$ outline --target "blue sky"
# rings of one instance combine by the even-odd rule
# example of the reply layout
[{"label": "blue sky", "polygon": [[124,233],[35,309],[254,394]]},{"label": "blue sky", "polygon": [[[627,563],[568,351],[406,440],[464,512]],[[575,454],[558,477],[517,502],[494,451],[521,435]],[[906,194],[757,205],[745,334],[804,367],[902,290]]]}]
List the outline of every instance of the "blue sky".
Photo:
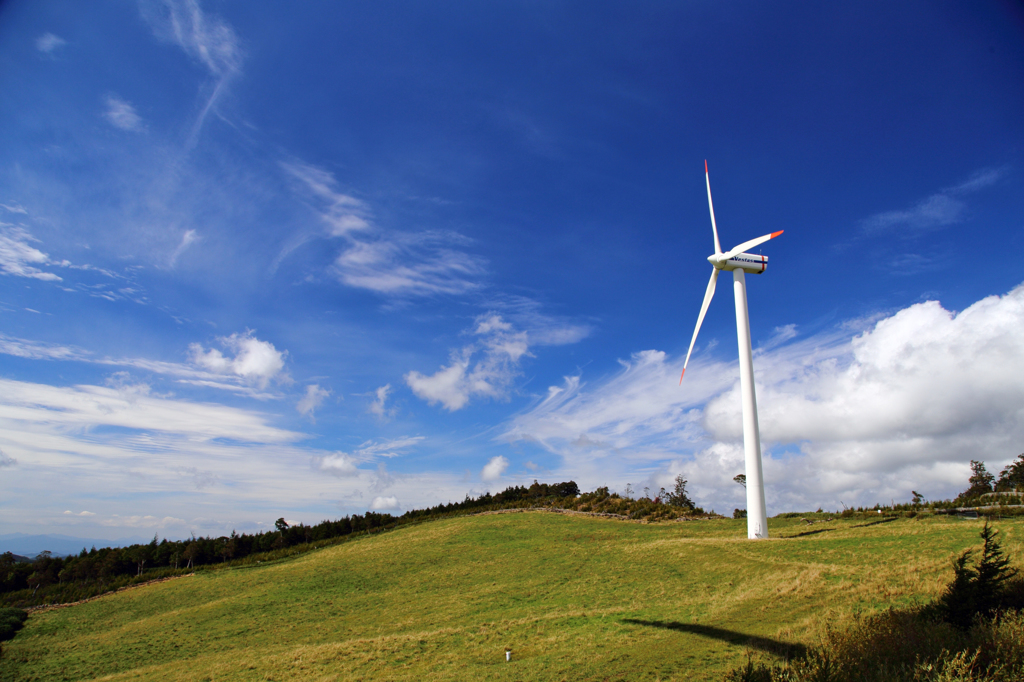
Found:
[{"label": "blue sky", "polygon": [[733,476],[742,471],[734,309],[729,287],[719,287],[682,387],[676,384],[709,274],[712,245],[703,174],[707,158],[723,247],[781,228],[786,234],[759,249],[771,259],[765,275],[747,278],[769,513],[808,508],[951,496],[965,487],[969,459],[984,459],[995,472],[1024,449],[1024,275],[1016,262],[1024,247],[1024,12],[1016,3],[684,3],[118,2],[7,2],[0,13],[0,531],[110,537],[265,530],[279,517],[309,523],[375,508],[395,513],[539,479],[654,490],[684,473],[699,504],[727,513],[744,502]]}]

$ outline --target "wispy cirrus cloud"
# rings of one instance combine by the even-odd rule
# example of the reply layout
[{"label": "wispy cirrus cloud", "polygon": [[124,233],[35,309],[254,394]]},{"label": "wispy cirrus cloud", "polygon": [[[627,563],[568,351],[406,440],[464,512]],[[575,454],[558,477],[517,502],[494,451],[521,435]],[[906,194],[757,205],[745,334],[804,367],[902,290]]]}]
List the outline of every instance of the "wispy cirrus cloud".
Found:
[{"label": "wispy cirrus cloud", "polygon": [[171,362],[141,358],[121,358],[99,357],[87,350],[69,345],[44,343],[0,334],[0,353],[30,359],[72,361],[111,366],[132,368],[176,378],[179,382],[225,390],[262,399],[276,397],[262,392],[271,381],[288,384],[292,380],[283,369],[288,351],[279,351],[271,343],[258,339],[251,330],[244,333],[221,337],[216,341],[221,348],[206,348],[197,342],[189,345],[187,363]]},{"label": "wispy cirrus cloud", "polygon": [[296,405],[296,410],[301,414],[307,417],[315,424],[314,411],[321,405],[325,399],[331,395],[331,391],[321,387],[317,384],[311,384],[306,387],[306,392]]},{"label": "wispy cirrus cloud", "polygon": [[239,38],[233,28],[217,16],[205,13],[197,0],[143,0],[140,4],[143,16],[150,24],[158,38],[176,45],[195,62],[205,68],[212,79],[205,88],[205,102],[192,127],[187,146],[193,148],[208,115],[225,89],[230,80],[241,72],[244,57]]},{"label": "wispy cirrus cloud", "polygon": [[355,241],[338,256],[333,265],[333,270],[340,281],[348,286],[365,289],[389,296],[410,297],[464,294],[480,287],[479,278],[485,274],[484,259],[455,248],[466,242],[460,235],[448,232],[429,231],[420,233],[392,233],[373,240]]},{"label": "wispy cirrus cloud", "polygon": [[62,265],[58,263],[53,263],[47,254],[32,246],[30,242],[38,241],[24,228],[10,224],[0,222],[0,270],[3,274],[49,281],[62,281],[61,277],[53,273],[42,270],[37,266],[48,265]]},{"label": "wispy cirrus cloud", "polygon": [[131,103],[115,95],[109,95],[104,98],[106,108],[103,115],[110,124],[122,130],[133,132],[141,132],[145,130],[144,122]]},{"label": "wispy cirrus cloud", "polygon": [[515,295],[495,297],[488,301],[488,306],[526,332],[531,346],[550,346],[567,345],[579,342],[590,335],[593,330],[593,325],[589,323],[548,314],[543,312],[541,303],[528,297]]},{"label": "wispy cirrus cloud", "polygon": [[371,227],[369,210],[366,204],[357,198],[339,191],[337,182],[331,173],[315,166],[296,160],[279,163],[302,194],[306,195],[310,205],[321,217],[327,229],[328,235],[334,237],[344,236],[354,231],[367,229]]},{"label": "wispy cirrus cloud", "polygon": [[386,408],[385,404],[391,391],[391,384],[389,383],[376,389],[374,399],[369,406],[368,411],[376,416],[380,419],[386,419],[393,416],[394,410]]},{"label": "wispy cirrus cloud", "polygon": [[869,233],[888,229],[901,228],[917,231],[935,229],[961,222],[965,217],[967,205],[962,197],[996,183],[1006,173],[1001,169],[984,169],[977,172],[964,182],[933,194],[907,209],[887,211],[876,214],[861,221],[862,228]]},{"label": "wispy cirrus cloud", "polygon": [[31,359],[72,360],[89,361],[89,354],[85,351],[76,347],[57,344],[50,344],[18,338],[0,334],[0,353],[16,357]]},{"label": "wispy cirrus cloud", "polygon": [[90,429],[102,426],[145,431],[172,433],[184,438],[202,440],[224,438],[240,442],[286,443],[300,439],[304,435],[270,426],[264,417],[257,413],[215,404],[192,402],[151,395],[146,385],[97,386],[81,385],[62,387],[0,379],[0,420],[20,420],[28,423],[49,424],[61,429]]},{"label": "wispy cirrus cloud", "polygon": [[195,229],[188,229],[183,234],[182,239],[179,245],[174,251],[170,257],[169,264],[171,268],[175,267],[178,259],[192,244],[200,240],[200,238]]},{"label": "wispy cirrus cloud", "polygon": [[355,456],[361,461],[371,461],[378,457],[394,457],[402,454],[421,443],[426,438],[422,436],[404,436],[399,438],[367,441],[361,444],[355,451]]},{"label": "wispy cirrus cloud", "polygon": [[[368,290],[392,298],[410,298],[440,295],[460,295],[478,289],[486,271],[485,260],[464,250],[470,242],[466,237],[451,231],[426,230],[419,232],[386,230],[372,223],[370,208],[365,202],[339,189],[337,180],[329,171],[300,161],[290,160],[280,164],[293,182],[298,194],[319,217],[325,228],[324,237],[344,239],[344,245],[331,266],[331,272],[341,283],[351,287]],[[293,240],[278,257],[278,261],[316,234],[306,233]]]},{"label": "wispy cirrus cloud", "polygon": [[66,41],[53,33],[47,32],[37,38],[35,42],[37,50],[47,55],[51,55],[59,48],[65,45]]}]

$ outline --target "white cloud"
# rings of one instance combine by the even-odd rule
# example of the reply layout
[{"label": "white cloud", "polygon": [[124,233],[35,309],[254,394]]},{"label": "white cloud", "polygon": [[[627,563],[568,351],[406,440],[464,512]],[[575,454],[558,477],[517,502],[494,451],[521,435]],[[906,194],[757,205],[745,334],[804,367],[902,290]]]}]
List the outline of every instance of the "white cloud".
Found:
[{"label": "white cloud", "polygon": [[481,472],[481,480],[489,482],[494,481],[501,477],[509,465],[509,461],[504,456],[495,456],[484,466]]},{"label": "white cloud", "polygon": [[50,281],[61,281],[61,277],[51,273],[39,270],[35,265],[45,265],[52,264],[48,256],[30,245],[29,241],[38,241],[23,228],[5,223],[0,223],[0,272],[6,275],[11,275]]},{"label": "white cloud", "polygon": [[328,234],[333,237],[345,236],[351,232],[370,228],[369,211],[363,201],[351,196],[337,191],[337,182],[332,174],[315,166],[298,161],[281,162],[281,167],[293,178],[299,181],[299,186],[317,204],[316,208],[328,229]]},{"label": "white cloud", "polygon": [[531,346],[545,346],[566,345],[579,342],[592,332],[592,325],[564,319],[546,314],[541,311],[541,304],[534,300],[523,296],[505,296],[491,302],[491,306],[499,311],[503,318],[513,322],[517,327],[526,331]]},{"label": "white cloud", "polygon": [[300,439],[303,435],[270,426],[263,415],[216,404],[191,402],[153,396],[141,387],[114,388],[89,385],[62,387],[0,379],[0,420],[13,420],[26,423],[50,425],[61,430],[88,430],[100,427],[116,427],[135,430],[169,433],[193,440],[228,439],[241,442],[270,443],[285,443]]},{"label": "white cloud", "polygon": [[528,356],[528,336],[526,332],[516,330],[499,315],[488,313],[477,318],[471,334],[479,337],[477,341],[453,352],[450,364],[431,375],[424,375],[417,371],[408,372],[404,377],[407,384],[417,396],[431,404],[439,403],[448,411],[455,411],[465,406],[474,395],[500,399],[506,396],[513,380],[519,373],[518,365],[522,357]]},{"label": "white cloud", "polygon": [[913,230],[924,230],[942,227],[963,221],[967,207],[966,203],[957,197],[968,194],[993,184],[1002,177],[1004,171],[997,169],[983,169],[964,182],[931,195],[909,209],[888,211],[876,214],[862,221],[862,227],[870,232],[901,227]]},{"label": "white cloud", "polygon": [[337,452],[315,460],[316,469],[335,476],[353,476],[358,475],[359,471],[357,464],[353,459],[343,452]]},{"label": "white cloud", "polygon": [[380,441],[366,441],[356,449],[355,454],[362,461],[369,461],[378,457],[394,457],[399,455],[422,442],[425,438],[421,436],[405,436],[395,439],[387,439]]},{"label": "white cloud", "polygon": [[39,51],[45,54],[51,54],[60,47],[66,44],[66,41],[52,33],[47,32],[36,39],[36,46]]},{"label": "white cloud", "polygon": [[188,524],[184,519],[168,516],[162,517],[158,517],[150,515],[120,516],[115,514],[111,518],[102,520],[103,525],[114,527],[145,528],[157,528],[161,529],[172,528],[184,529]]},{"label": "white cloud", "polygon": [[[362,201],[337,189],[338,183],[330,172],[307,163],[295,160],[281,163],[281,167],[297,182],[298,190],[307,200],[326,226],[328,237],[343,237],[347,242],[333,263],[333,274],[345,285],[395,297],[410,297],[461,294],[477,289],[485,268],[484,260],[459,249],[469,241],[458,233],[440,231],[408,232],[383,230],[371,223],[369,207]],[[285,250],[293,249],[300,240]]]},{"label": "white cloud", "polygon": [[331,391],[320,387],[318,384],[307,385],[305,395],[299,401],[296,406],[296,410],[301,414],[308,417],[314,421],[314,412],[331,393]]},{"label": "white cloud", "polygon": [[120,129],[133,132],[142,132],[145,128],[142,119],[135,110],[134,106],[117,96],[110,95],[105,98],[106,110],[103,115],[111,124]]},{"label": "white cloud", "polygon": [[373,240],[355,240],[334,260],[334,271],[341,282],[351,287],[367,289],[382,294],[397,296],[426,296],[442,294],[463,294],[479,287],[478,280],[485,272],[483,259],[452,247],[463,240],[455,233],[430,231],[419,233],[390,233]]},{"label": "white cloud", "polygon": [[[157,395],[120,374],[107,386],[60,387],[0,380],[0,479],[6,484],[0,524],[16,529],[28,523],[36,532],[87,534],[93,537],[123,537],[117,529],[164,527],[169,537],[187,537],[191,531],[216,536],[229,534],[232,529],[255,531],[281,516],[313,523],[333,515],[363,511],[375,495],[393,496],[416,508],[432,505],[443,499],[461,499],[468,492],[459,474],[439,470],[397,475],[379,467],[359,469],[366,462],[401,454],[425,439],[415,436],[365,442],[350,456],[340,452],[323,452],[297,444],[307,436],[275,427],[272,414]],[[372,487],[388,487],[386,492],[366,493]],[[27,522],[23,509],[34,509]],[[96,490],[108,492],[99,500]],[[81,515],[83,509],[96,516]],[[59,501],[52,494],[60,489]]]},{"label": "white cloud", "polygon": [[197,0],[166,0],[162,2],[142,0],[141,7],[144,18],[149,22],[158,38],[177,45],[192,59],[208,71],[212,79],[207,90],[206,101],[196,119],[189,137],[188,147],[194,146],[207,116],[212,109],[232,78],[242,71],[243,53],[239,40],[233,28],[216,16],[205,14]]},{"label": "white cloud", "polygon": [[370,492],[376,493],[385,491],[396,483],[396,478],[390,475],[384,462],[378,463],[377,471],[373,474],[370,487]]},{"label": "white cloud", "polygon": [[396,497],[392,496],[383,497],[377,496],[371,501],[370,509],[377,511],[388,510],[400,510],[400,505]]},{"label": "white cloud", "polygon": [[27,215],[27,211],[24,207],[19,204],[12,204],[12,205],[0,203],[0,206],[9,212],[18,214]]},{"label": "white cloud", "polygon": [[660,450],[689,443],[701,433],[698,406],[730,386],[735,375],[728,363],[694,363],[682,388],[678,387],[679,362],[670,362],[663,351],[648,350],[635,353],[618,374],[589,389],[579,376],[566,376],[562,385],[550,387],[546,396],[527,412],[513,419],[503,436],[511,440],[531,440],[575,460],[587,449],[587,460],[600,451],[606,455],[616,450],[653,447]]},{"label": "white cloud", "polygon": [[[313,462],[314,469],[336,476],[347,477],[355,477],[363,473],[369,473],[369,470],[358,468],[360,464],[372,462],[382,457],[390,458],[404,453],[424,440],[423,436],[405,437],[364,442],[351,454],[339,451],[325,456],[314,457]],[[379,463],[377,471],[372,475],[371,488],[378,492],[392,485],[396,480],[387,471],[383,463]]]},{"label": "white cloud", "polygon": [[86,511],[82,511],[77,513],[67,510],[62,513],[65,515],[71,515],[85,517],[95,516],[96,514],[94,512]]},{"label": "white cloud", "polygon": [[[273,369],[283,362],[286,352],[278,352],[271,344],[251,338],[252,331],[243,335],[234,335],[220,341],[237,354],[234,358],[226,357],[216,349],[204,350],[200,344],[190,344],[190,365],[142,358],[97,358],[88,351],[75,347],[44,343],[7,336],[0,333],[0,353],[25,358],[86,362],[95,364],[128,367],[164,375],[180,377],[177,382],[226,390],[260,399],[278,397],[254,389],[253,385],[263,387],[266,380],[277,378],[283,382],[289,381],[287,375]],[[247,340],[251,343],[240,343]]]},{"label": "white cloud", "polygon": [[207,350],[197,343],[189,344],[189,358],[190,362],[214,374],[233,376],[262,389],[272,380],[281,376],[287,351],[278,351],[271,343],[257,339],[250,329],[243,334],[235,333],[228,337],[219,337],[218,342],[235,357],[227,357],[219,350],[212,348]]},{"label": "white cloud", "polygon": [[184,52],[207,69],[211,75],[222,78],[233,75],[241,69],[242,53],[237,36],[232,28],[216,16],[206,14],[196,0],[163,0],[163,2],[144,2],[142,8],[144,17],[149,21],[160,38],[176,43]]},{"label": "white cloud", "polygon": [[758,348],[756,352],[762,352],[778,346],[794,338],[798,335],[795,324],[789,324],[774,328],[771,337]]},{"label": "white cloud", "polygon": [[[1024,284],[1003,296],[987,297],[955,315],[933,301],[914,305],[880,320],[858,335],[842,329],[761,352],[755,364],[762,443],[772,452],[764,462],[768,502],[784,509],[870,503],[907,498],[912,487],[932,498],[950,497],[966,486],[968,460],[986,459],[994,471],[1012,459],[1024,438],[1024,336]],[[590,387],[572,376],[508,425],[504,438],[536,443],[563,458],[563,468],[586,472],[601,467],[605,476],[638,471],[667,482],[675,472],[687,472],[702,504],[743,499],[730,478],[743,470],[741,421],[736,362],[711,361],[697,355],[682,387],[676,386],[681,358],[670,361],[662,351],[638,352],[617,374]]]},{"label": "white cloud", "polygon": [[13,356],[34,359],[73,360],[81,360],[86,359],[87,353],[77,348],[52,344],[46,344],[7,336],[0,333],[0,353]]},{"label": "white cloud", "polygon": [[178,259],[185,250],[192,244],[201,238],[197,235],[195,229],[189,229],[183,234],[182,241],[172,254],[169,261],[170,267],[174,267]]},{"label": "white cloud", "polygon": [[432,405],[439,402],[450,411],[455,411],[465,406],[468,402],[472,386],[466,379],[466,375],[469,363],[467,359],[453,359],[452,363],[430,376],[423,375],[416,371],[409,372],[404,377],[406,382],[415,394]]},{"label": "white cloud", "polygon": [[539,313],[535,302],[520,298],[511,303],[501,304],[527,329],[521,329],[504,316],[492,311],[477,317],[470,333],[477,337],[476,341],[452,352],[450,364],[428,376],[412,370],[403,377],[414,394],[432,404],[440,403],[446,410],[455,411],[466,406],[473,396],[505,398],[519,372],[519,364],[524,357],[533,357],[529,351],[530,345],[559,345],[577,342],[590,333],[590,326],[563,322]]},{"label": "white cloud", "polygon": [[376,389],[375,394],[375,398],[371,403],[368,409],[370,413],[382,419],[392,416],[393,410],[387,410],[385,406],[386,401],[391,389],[390,383]]}]

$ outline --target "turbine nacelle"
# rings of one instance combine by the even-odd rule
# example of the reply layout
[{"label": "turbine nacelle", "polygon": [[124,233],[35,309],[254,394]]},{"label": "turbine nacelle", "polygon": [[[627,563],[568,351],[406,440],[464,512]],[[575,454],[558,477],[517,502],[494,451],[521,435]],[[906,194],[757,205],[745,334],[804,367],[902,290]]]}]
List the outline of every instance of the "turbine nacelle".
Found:
[{"label": "turbine nacelle", "polygon": [[707,260],[711,263],[716,270],[732,271],[738,269],[748,273],[759,274],[765,271],[768,258],[762,255],[756,254],[740,253],[726,260],[721,260],[725,254],[709,256]]}]

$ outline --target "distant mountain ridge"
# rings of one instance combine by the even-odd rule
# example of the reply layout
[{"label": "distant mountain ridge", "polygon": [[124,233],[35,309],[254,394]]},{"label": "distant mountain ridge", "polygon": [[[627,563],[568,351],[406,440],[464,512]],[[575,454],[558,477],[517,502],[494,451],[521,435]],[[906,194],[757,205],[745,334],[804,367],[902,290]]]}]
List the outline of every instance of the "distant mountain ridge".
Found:
[{"label": "distant mountain ridge", "polygon": [[0,553],[9,552],[26,557],[33,558],[43,551],[49,551],[56,556],[78,555],[84,549],[110,547],[118,547],[149,542],[150,538],[140,537],[122,538],[115,540],[88,538],[81,538],[58,534],[29,535],[22,533],[0,534]]}]

